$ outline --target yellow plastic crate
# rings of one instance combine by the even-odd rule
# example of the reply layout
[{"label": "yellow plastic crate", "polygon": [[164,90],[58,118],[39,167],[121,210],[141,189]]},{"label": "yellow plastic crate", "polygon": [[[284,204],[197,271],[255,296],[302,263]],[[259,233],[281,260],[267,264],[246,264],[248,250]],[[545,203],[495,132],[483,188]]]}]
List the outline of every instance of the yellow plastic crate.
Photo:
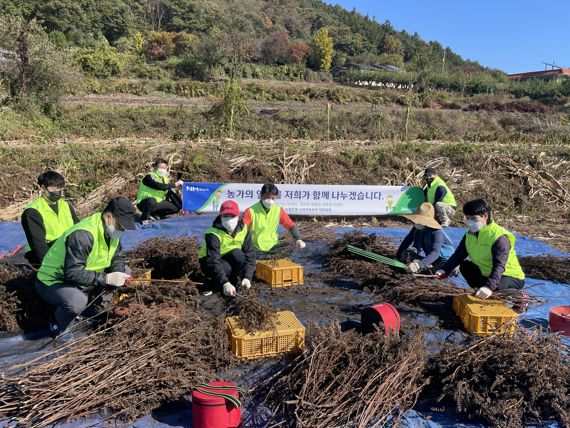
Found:
[{"label": "yellow plastic crate", "polygon": [[470,333],[481,335],[488,335],[496,333],[507,333],[512,334],[514,331],[518,314],[502,302],[495,300],[488,300],[476,299],[481,302],[467,303],[459,310],[458,314],[465,329]]},{"label": "yellow plastic crate", "polygon": [[293,350],[303,348],[305,339],[305,328],[291,311],[282,311],[277,313],[276,325],[274,329],[252,333],[248,333],[239,326],[238,317],[228,317],[226,320],[228,334],[230,338],[232,353],[238,357],[248,359],[270,356],[289,352]]},{"label": "yellow plastic crate", "polygon": [[277,260],[261,260],[257,261],[256,266],[255,276],[273,287],[284,287],[303,284],[303,267],[286,259],[281,259]]},{"label": "yellow plastic crate", "polygon": [[[478,298],[471,294],[467,294],[463,295],[453,296],[452,310],[459,316],[464,309],[467,304],[474,303],[484,303],[486,300]],[[487,302],[492,301],[487,299]],[[494,302],[496,300],[492,300]]]}]

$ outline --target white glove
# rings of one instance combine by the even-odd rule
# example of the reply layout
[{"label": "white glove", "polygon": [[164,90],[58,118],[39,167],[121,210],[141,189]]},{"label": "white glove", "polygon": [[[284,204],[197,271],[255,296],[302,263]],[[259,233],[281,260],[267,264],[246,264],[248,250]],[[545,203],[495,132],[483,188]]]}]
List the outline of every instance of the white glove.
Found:
[{"label": "white glove", "polygon": [[223,291],[224,295],[229,296],[236,296],[237,292],[236,293],[236,288],[229,282],[227,282],[223,284]]},{"label": "white glove", "polygon": [[420,265],[418,260],[414,260],[412,263],[408,264],[408,265],[406,268],[406,272],[414,274],[418,272],[420,269]]},{"label": "white glove", "polygon": [[247,289],[250,289],[251,287],[251,281],[249,279],[245,278],[243,279],[242,280],[241,285]]},{"label": "white glove", "polygon": [[116,287],[120,287],[124,285],[126,281],[130,278],[133,278],[131,277],[132,276],[122,272],[111,272],[113,273],[106,274],[105,280],[106,284]]},{"label": "white glove", "polygon": [[437,270],[435,274],[437,279],[441,280],[445,279],[448,275],[447,274],[444,270]]},{"label": "white glove", "polygon": [[296,245],[299,249],[303,249],[307,246],[306,245],[304,241],[299,239],[299,240],[296,241]]},{"label": "white glove", "polygon": [[184,182],[183,180],[179,180],[175,182],[175,186],[178,187],[183,187],[181,186],[185,183]]},{"label": "white glove", "polygon": [[485,299],[489,298],[492,294],[492,290],[487,287],[480,287],[475,294],[475,296],[482,299]]}]

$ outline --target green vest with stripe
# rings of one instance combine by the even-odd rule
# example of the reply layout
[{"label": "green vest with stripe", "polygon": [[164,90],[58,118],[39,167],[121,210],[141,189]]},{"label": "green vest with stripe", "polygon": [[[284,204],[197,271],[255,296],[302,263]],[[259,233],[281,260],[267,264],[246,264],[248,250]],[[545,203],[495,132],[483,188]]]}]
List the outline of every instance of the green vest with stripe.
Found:
[{"label": "green vest with stripe", "polygon": [[37,275],[37,279],[47,286],[64,282],[64,273],[63,269],[65,260],[66,248],[66,240],[69,235],[77,230],[83,230],[89,232],[93,237],[93,245],[86,262],[85,270],[89,271],[102,272],[110,266],[119,244],[119,239],[110,239],[108,245],[105,239],[105,227],[100,213],[95,213],[68,229],[52,246],[44,258]]},{"label": "green vest with stripe", "polygon": [[465,241],[467,251],[472,262],[478,266],[484,276],[490,276],[493,267],[492,258],[492,247],[497,239],[506,234],[510,242],[510,249],[507,261],[503,275],[519,279],[525,279],[525,276],[520,265],[514,248],[516,239],[515,236],[502,227],[493,222],[478,230],[478,235],[476,236],[468,232]]},{"label": "green vest with stripe", "polygon": [[449,188],[443,180],[437,175],[432,182],[428,185],[427,194],[427,201],[433,205],[435,200],[435,195],[437,187],[442,186],[447,190],[446,194],[441,202],[449,205],[453,207],[457,206],[455,198],[453,194]]},{"label": "green vest with stripe", "polygon": [[207,252],[205,239],[207,234],[212,234],[217,236],[220,242],[220,251],[221,257],[228,253],[236,249],[241,249],[245,240],[247,233],[247,227],[244,226],[241,231],[239,231],[233,238],[225,229],[223,230],[212,226],[205,231],[203,235],[203,243],[198,253],[198,258],[200,259],[206,256]]},{"label": "green vest with stripe", "polygon": [[[57,213],[51,208],[49,204],[43,196],[41,196],[29,204],[26,209],[31,208],[36,209],[41,215],[44,225],[46,233],[46,241],[49,246],[56,240],[70,227],[74,225],[74,222],[69,205],[65,200],[61,199],[57,200]],[[26,247],[26,252],[31,250],[31,249],[28,243]]]},{"label": "green vest with stripe", "polygon": [[[161,190],[153,189],[147,186],[141,181],[139,187],[135,204],[139,204],[142,200],[150,198],[154,198],[159,203],[165,200],[168,190]],[[156,182],[164,184],[168,184],[169,180],[168,176],[160,176],[156,170],[146,174],[152,176]]]},{"label": "green vest with stripe", "polygon": [[278,242],[278,230],[280,218],[281,208],[278,204],[274,204],[267,212],[260,200],[249,208],[251,216],[251,223],[249,227],[251,231],[253,243],[256,249],[265,252],[271,250]]}]

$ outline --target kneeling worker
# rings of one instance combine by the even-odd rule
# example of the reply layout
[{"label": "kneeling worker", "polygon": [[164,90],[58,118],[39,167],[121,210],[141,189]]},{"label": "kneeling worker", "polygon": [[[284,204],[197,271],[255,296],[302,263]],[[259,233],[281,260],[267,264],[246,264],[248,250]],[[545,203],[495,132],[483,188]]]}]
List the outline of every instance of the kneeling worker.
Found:
[{"label": "kneeling worker", "polygon": [[[440,225],[434,218],[434,209],[432,204],[426,202],[422,204],[414,214],[402,216],[414,222],[414,226],[403,240],[398,249],[395,257],[408,263],[407,272],[412,273],[416,273],[427,269],[435,271],[445,264],[454,251],[452,242]],[[408,253],[409,257],[403,257],[404,253]],[[423,251],[424,257],[419,255]]]},{"label": "kneeling worker", "polygon": [[153,162],[153,171],[145,175],[140,183],[135,203],[142,213],[141,221],[149,220],[156,220],[165,216],[178,213],[182,207],[182,201],[179,195],[172,191],[176,188],[180,188],[184,182],[180,180],[174,183],[170,183],[168,175],[168,164],[166,160],[158,159]]},{"label": "kneeling worker", "polygon": [[110,201],[102,213],[95,213],[70,228],[55,242],[46,255],[38,272],[35,288],[41,298],[49,304],[56,306],[55,317],[56,324],[49,325],[55,336],[65,330],[77,315],[81,314],[86,308],[91,298],[100,293],[106,285],[118,287],[123,286],[129,277],[125,270],[125,262],[122,256],[120,238],[124,230],[135,230],[134,216],[135,210],[132,204],[124,197],[117,197]]},{"label": "kneeling worker", "polygon": [[[490,297],[497,290],[511,290],[510,294],[519,298],[520,302],[513,306],[514,311],[523,312],[528,304],[528,295],[523,291],[525,276],[520,265],[514,248],[515,242],[515,236],[502,227],[496,224],[491,218],[491,207],[487,202],[481,199],[477,199],[464,204],[463,211],[466,217],[467,232],[455,252],[448,261],[436,274],[440,279],[445,278],[452,269],[459,265],[461,273],[471,288],[477,289],[476,296],[485,299]],[[466,260],[469,256],[470,260]]]},{"label": "kneeling worker", "polygon": [[253,241],[257,254],[257,259],[262,259],[266,254],[278,251],[282,246],[278,244],[279,239],[278,232],[279,224],[289,230],[296,242],[298,248],[303,249],[306,245],[302,238],[298,229],[295,224],[290,218],[284,208],[277,204],[276,200],[279,193],[277,187],[273,184],[266,184],[261,187],[260,200],[246,210],[243,217],[243,223],[250,229]]},{"label": "kneeling worker", "polygon": [[202,271],[208,280],[216,287],[222,288],[224,295],[231,296],[237,295],[236,286],[241,277],[241,287],[250,288],[256,265],[255,252],[250,232],[240,219],[240,213],[238,205],[235,201],[227,200],[221,205],[218,217],[214,220],[213,225],[204,232],[202,245],[198,254],[199,263]]},{"label": "kneeling worker", "polygon": [[21,223],[27,239],[25,258],[34,266],[39,266],[51,246],[67,229],[79,221],[72,206],[62,198],[62,193],[65,186],[65,180],[62,175],[54,171],[43,172],[36,181],[42,190],[42,195],[30,203],[23,212],[21,219]]}]

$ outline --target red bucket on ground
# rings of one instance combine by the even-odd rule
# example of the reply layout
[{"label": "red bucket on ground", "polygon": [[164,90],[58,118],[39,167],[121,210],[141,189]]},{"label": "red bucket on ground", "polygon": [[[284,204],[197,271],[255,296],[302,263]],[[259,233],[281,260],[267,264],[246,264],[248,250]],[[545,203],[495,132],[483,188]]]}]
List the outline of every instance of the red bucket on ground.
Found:
[{"label": "red bucket on ground", "polygon": [[375,330],[378,325],[381,329],[381,324],[383,324],[386,334],[398,334],[400,329],[400,315],[394,306],[389,303],[382,303],[363,309],[361,312],[361,324],[362,332],[366,334]]},{"label": "red bucket on ground", "polygon": [[241,415],[241,404],[239,403],[240,395],[237,386],[232,382],[215,381],[207,384],[199,385],[192,393],[192,428],[236,428],[240,425]]},{"label": "red bucket on ground", "polygon": [[562,335],[570,337],[570,306],[555,306],[550,309],[549,316],[549,326],[552,331],[561,333]]}]

